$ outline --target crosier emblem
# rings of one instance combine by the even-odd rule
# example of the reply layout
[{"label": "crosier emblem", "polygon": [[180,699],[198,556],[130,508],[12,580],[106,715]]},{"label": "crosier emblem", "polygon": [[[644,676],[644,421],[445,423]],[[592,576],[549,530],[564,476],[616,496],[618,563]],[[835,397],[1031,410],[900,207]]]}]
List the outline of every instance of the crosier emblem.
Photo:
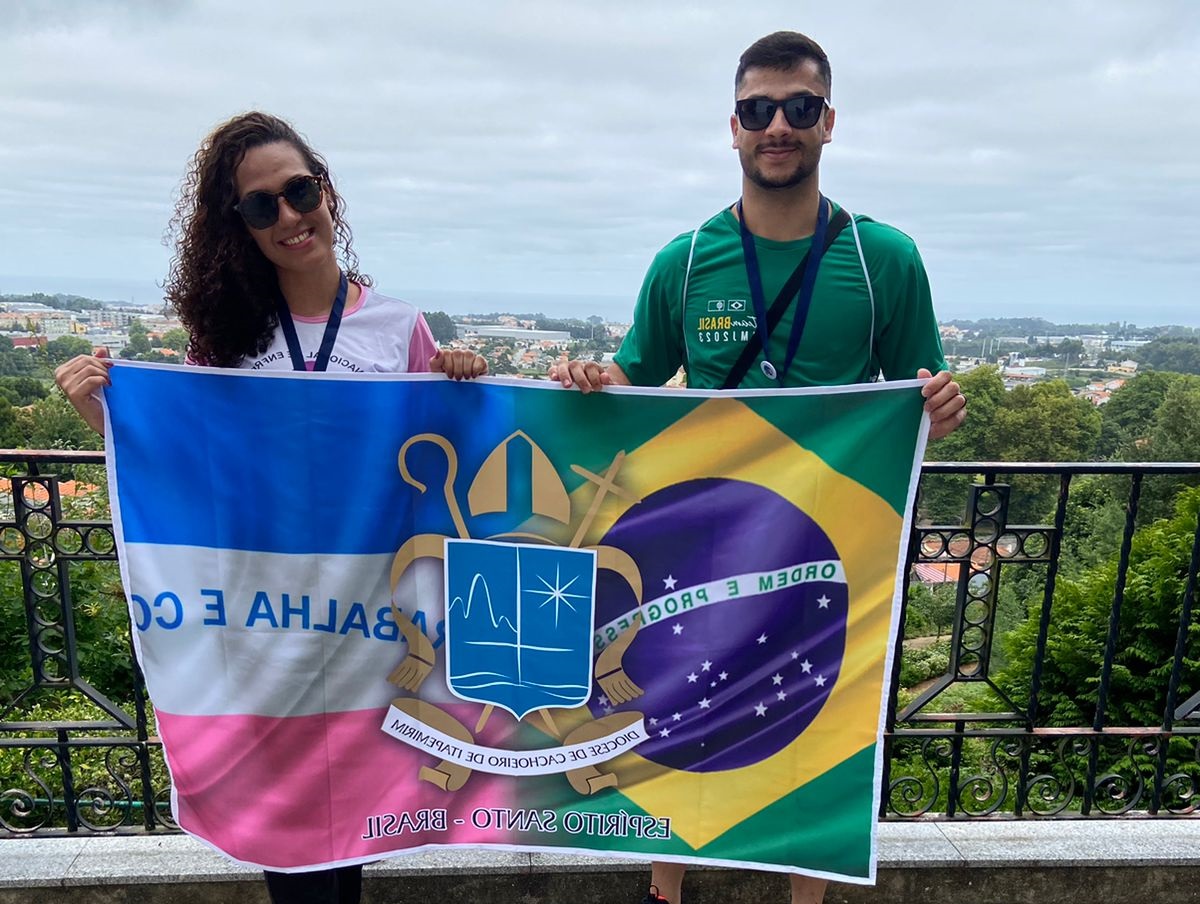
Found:
[{"label": "crosier emblem", "polygon": [[[640,616],[592,661],[596,570],[615,571],[631,588],[639,606],[643,597],[639,567],[627,553],[613,546],[582,546],[604,499],[610,493],[636,503],[638,499],[614,482],[626,455],[620,451],[601,475],[572,464],[573,471],[597,487],[590,505],[567,547],[557,546],[540,534],[519,531],[472,538],[455,494],[459,458],[453,445],[442,435],[424,432],[407,439],[397,456],[402,479],[423,494],[429,488],[409,471],[408,454],[417,443],[431,443],[447,458],[443,494],[458,537],[419,533],[405,542],[394,558],[390,579],[393,596],[404,573],[420,557],[443,561],[445,580],[447,686],[456,697],[485,705],[472,730],[434,703],[409,696],[396,697],[391,706],[411,723],[470,746],[499,707],[519,721],[534,713],[562,751],[614,736],[645,738],[641,712],[622,712],[588,720],[567,732],[558,728],[552,710],[579,710],[591,696],[594,680],[614,706],[639,698],[644,692],[626,674],[621,660],[641,627]],[[530,444],[532,511],[570,527],[571,499],[547,455],[520,429],[496,446],[481,466],[466,496],[471,517],[508,510],[508,448],[517,439]],[[387,678],[393,685],[416,695],[437,664],[436,650],[425,632],[392,605],[407,646],[406,655]],[[545,770],[564,773],[574,790],[587,795],[618,784],[617,775],[598,769],[598,763],[563,757],[564,766]],[[451,792],[463,787],[473,767],[455,757],[420,768],[419,778]]]}]

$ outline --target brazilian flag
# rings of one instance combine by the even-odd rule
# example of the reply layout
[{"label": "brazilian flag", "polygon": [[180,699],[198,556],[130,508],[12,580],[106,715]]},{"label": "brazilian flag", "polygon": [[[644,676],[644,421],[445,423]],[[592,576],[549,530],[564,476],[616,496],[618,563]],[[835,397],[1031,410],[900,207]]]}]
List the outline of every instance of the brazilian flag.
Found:
[{"label": "brazilian flag", "polygon": [[[645,694],[621,705],[594,698],[592,714],[636,710],[645,714],[649,739],[611,764],[622,780],[618,789],[598,797],[607,813],[669,816],[671,841],[603,835],[603,821],[587,840],[597,850],[647,853],[663,859],[796,871],[853,881],[873,881],[881,764],[880,738],[906,539],[927,429],[917,382],[785,392],[598,394],[584,400],[591,412],[545,448],[554,456],[582,461],[597,472],[610,465],[613,435],[626,453],[618,479],[629,496],[607,495],[587,539],[626,550],[637,561],[645,586],[640,607],[620,581],[600,579],[596,644],[601,648],[638,611],[643,624],[624,658],[626,671]],[[580,805],[544,781],[541,790],[564,813]],[[596,488],[585,480],[573,490],[580,509]]]}]

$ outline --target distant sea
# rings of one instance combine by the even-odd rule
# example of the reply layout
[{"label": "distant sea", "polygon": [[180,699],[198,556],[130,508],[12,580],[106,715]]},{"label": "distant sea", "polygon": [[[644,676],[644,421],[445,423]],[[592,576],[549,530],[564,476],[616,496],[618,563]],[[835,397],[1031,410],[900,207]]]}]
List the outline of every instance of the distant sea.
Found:
[{"label": "distant sea", "polygon": [[[585,319],[597,314],[611,322],[629,322],[635,298],[610,295],[572,295],[564,294],[406,289],[388,283],[387,291],[428,311],[444,311],[451,315],[499,313],[542,313],[550,317]],[[35,293],[76,295],[116,304],[150,305],[161,304],[163,297],[162,289],[152,280],[124,280],[108,278],[40,277],[0,275],[0,294],[28,294]]]},{"label": "distant sea", "polygon": [[[588,295],[428,289],[409,288],[389,280],[385,286],[388,292],[413,303],[424,311],[444,311],[451,315],[499,313],[525,314],[542,313],[549,317],[585,319],[597,314],[609,322],[626,323],[630,321],[635,296],[595,294]],[[1072,309],[1059,305],[1046,306],[1036,300],[1009,300],[1000,311],[993,307],[934,300],[939,320],[975,320],[993,317],[1041,317],[1052,323],[1105,323],[1130,320],[1138,326],[1177,325],[1200,327],[1200,304],[1183,311],[1175,307],[1157,308],[1150,302],[1133,311],[1128,304],[1105,305],[1093,300]],[[0,275],[0,294],[56,293],[76,295],[119,304],[154,305],[162,302],[162,289],[153,280],[125,280],[109,278],[41,277]]]}]

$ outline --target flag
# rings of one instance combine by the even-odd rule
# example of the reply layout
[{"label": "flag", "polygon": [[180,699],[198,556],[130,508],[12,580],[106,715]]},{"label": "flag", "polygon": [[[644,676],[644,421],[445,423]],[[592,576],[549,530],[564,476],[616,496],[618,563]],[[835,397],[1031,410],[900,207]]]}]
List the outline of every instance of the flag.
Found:
[{"label": "flag", "polygon": [[354,863],[438,845],[587,853],[761,868],[870,883],[874,878],[882,728],[902,558],[927,427],[917,381],[807,390],[729,392],[613,389],[585,396],[544,382],[492,380],[456,384],[439,376],[293,375],[117,363],[105,394],[108,465],[115,531],[135,639],[173,783],[172,805],[180,827],[242,862],[285,872]]}]

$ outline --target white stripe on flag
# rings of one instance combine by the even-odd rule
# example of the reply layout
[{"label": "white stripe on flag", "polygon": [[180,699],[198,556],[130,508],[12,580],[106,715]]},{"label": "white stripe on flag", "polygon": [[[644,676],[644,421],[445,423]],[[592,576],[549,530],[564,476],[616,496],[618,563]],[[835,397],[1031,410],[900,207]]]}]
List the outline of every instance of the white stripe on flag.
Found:
[{"label": "white stripe on flag", "polygon": [[[150,694],[158,708],[177,715],[255,715],[281,717],[385,707],[397,692],[385,679],[407,651],[392,614],[388,581],[392,555],[293,555],[206,548],[128,544],[124,550],[130,585],[127,590]],[[397,588],[396,601],[405,615],[424,628],[441,660],[444,648],[439,629],[444,616],[441,562],[420,560],[408,569]],[[444,685],[444,668],[436,668],[422,687],[422,697],[433,702],[455,701]]]}]

